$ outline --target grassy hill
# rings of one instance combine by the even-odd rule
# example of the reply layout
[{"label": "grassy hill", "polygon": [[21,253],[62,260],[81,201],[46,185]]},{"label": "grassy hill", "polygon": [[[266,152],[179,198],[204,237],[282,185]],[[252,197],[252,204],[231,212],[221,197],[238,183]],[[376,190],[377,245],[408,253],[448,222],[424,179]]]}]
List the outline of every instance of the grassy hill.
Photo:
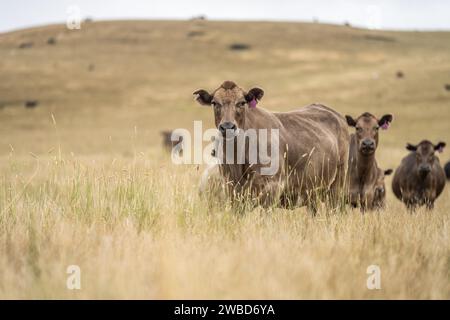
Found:
[{"label": "grassy hill", "polygon": [[[267,91],[262,106],[272,110],[288,110],[315,102],[324,103],[342,112],[357,115],[365,111],[380,115],[384,112],[392,112],[396,118],[391,131],[382,138],[386,148],[401,148],[407,142],[424,138],[450,140],[447,109],[450,101],[450,91],[444,90],[444,85],[450,82],[450,33],[390,32],[371,31],[346,27],[316,24],[252,22],[221,22],[199,21],[167,22],[130,21],[114,22],[84,23],[81,30],[69,30],[59,25],[19,31],[0,35],[0,48],[2,79],[0,86],[1,123],[0,154],[9,153],[11,143],[18,152],[45,153],[53,143],[49,138],[53,131],[50,113],[54,113],[66,150],[79,154],[102,153],[110,136],[115,149],[129,151],[129,138],[136,126],[139,131],[139,147],[147,149],[159,141],[158,131],[162,128],[191,127],[194,119],[207,121],[212,126],[212,115],[209,110],[199,107],[193,102],[192,93],[197,88],[215,89],[223,80],[232,79],[245,88],[254,85],[260,86]],[[23,108],[24,100],[39,100],[39,107],[32,110]],[[233,51],[228,47],[236,42],[251,46],[249,50]],[[33,48],[18,49],[21,43],[33,42]],[[47,40],[52,37],[56,39],[56,45],[48,45]],[[396,77],[397,70],[404,73],[403,80]],[[95,140],[90,136],[95,131]]]},{"label": "grassy hill", "polygon": [[[0,34],[0,240],[0,297],[121,298],[125,297],[158,298],[449,298],[449,253],[450,193],[447,187],[432,214],[422,211],[411,217],[389,191],[387,212],[362,216],[357,212],[330,216],[324,211],[314,220],[301,208],[293,211],[277,210],[269,213],[256,209],[242,217],[217,204],[212,207],[197,195],[197,184],[201,171],[194,166],[174,167],[161,147],[160,130],[192,127],[194,120],[204,120],[204,126],[213,127],[212,111],[195,103],[191,93],[200,88],[212,90],[225,80],[233,80],[243,87],[260,86],[266,91],[260,106],[281,112],[318,101],[354,117],[368,110],[378,116],[388,112],[395,115],[391,130],[381,133],[378,157],[381,167],[394,169],[405,154],[405,142],[416,143],[425,138],[450,142],[450,92],[444,88],[450,81],[450,32],[386,32],[318,24],[259,22],[194,21],[120,21],[83,23],[81,30],[67,30],[62,24]],[[68,264],[80,264],[83,276],[83,291],[69,291],[64,288]],[[380,264],[383,274],[383,290],[368,291],[365,286],[366,268],[372,264]],[[25,108],[26,101],[38,101],[36,108]],[[230,50],[234,44],[245,45],[245,50]],[[448,149],[440,157],[443,162],[450,158]]]}]

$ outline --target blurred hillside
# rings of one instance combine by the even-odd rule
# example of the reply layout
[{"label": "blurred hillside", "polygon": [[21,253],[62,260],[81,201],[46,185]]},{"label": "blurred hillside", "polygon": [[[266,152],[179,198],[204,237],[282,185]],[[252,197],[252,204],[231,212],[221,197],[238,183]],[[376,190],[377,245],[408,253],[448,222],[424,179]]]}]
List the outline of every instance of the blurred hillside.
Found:
[{"label": "blurred hillside", "polygon": [[[243,87],[260,86],[267,92],[261,105],[270,110],[288,110],[315,102],[319,102],[355,116],[367,110],[379,116],[386,112],[392,112],[395,118],[390,133],[383,133],[382,141],[389,165],[394,165],[403,154],[406,141],[416,142],[422,138],[447,140],[450,144],[450,91],[444,88],[450,81],[450,32],[383,32],[320,24],[257,22],[217,22],[193,20],[189,21],[121,21],[83,23],[81,30],[67,30],[63,24],[24,30],[0,35],[0,155],[6,156],[13,149],[16,154],[45,154],[59,143],[65,153],[84,155],[117,154],[127,156],[136,152],[159,151],[160,143],[159,130],[179,127],[192,128],[192,120],[203,120],[212,127],[212,112],[193,101],[192,92],[199,88],[214,89],[225,79],[233,80]],[[391,158],[391,151],[397,152],[398,157]],[[56,128],[52,120],[52,113],[56,120]]]}]

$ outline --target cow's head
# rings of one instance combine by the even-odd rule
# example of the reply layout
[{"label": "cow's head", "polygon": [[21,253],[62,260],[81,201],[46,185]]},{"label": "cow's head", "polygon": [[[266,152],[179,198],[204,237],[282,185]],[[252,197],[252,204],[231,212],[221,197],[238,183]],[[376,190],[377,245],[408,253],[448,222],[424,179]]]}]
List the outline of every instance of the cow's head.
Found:
[{"label": "cow's head", "polygon": [[418,145],[414,145],[407,143],[406,149],[415,153],[416,161],[416,168],[417,172],[421,177],[425,177],[432,171],[436,156],[435,155],[435,151],[442,152],[446,144],[446,143],[440,141],[437,145],[433,145],[429,140],[423,140]]},{"label": "cow's head", "polygon": [[228,136],[236,134],[238,129],[243,129],[245,125],[245,116],[249,108],[254,108],[258,102],[264,96],[264,91],[258,88],[254,88],[246,92],[231,81],[226,81],[211,94],[202,89],[194,92],[197,101],[202,105],[208,105],[212,106],[214,110],[215,124],[219,131],[225,136],[228,131]]},{"label": "cow's head", "polygon": [[366,155],[372,155],[375,151],[378,145],[378,132],[380,128],[384,129],[388,128],[394,117],[390,114],[383,115],[379,120],[373,115],[366,112],[360,116],[355,120],[350,116],[346,114],[346,119],[349,126],[354,127],[356,131],[356,136],[358,149],[361,154]]},{"label": "cow's head", "polygon": [[391,175],[393,171],[394,170],[390,169],[385,170],[379,169],[377,180],[375,186],[374,196],[375,200],[376,200],[380,201],[384,199],[386,194],[385,185],[385,177]]}]

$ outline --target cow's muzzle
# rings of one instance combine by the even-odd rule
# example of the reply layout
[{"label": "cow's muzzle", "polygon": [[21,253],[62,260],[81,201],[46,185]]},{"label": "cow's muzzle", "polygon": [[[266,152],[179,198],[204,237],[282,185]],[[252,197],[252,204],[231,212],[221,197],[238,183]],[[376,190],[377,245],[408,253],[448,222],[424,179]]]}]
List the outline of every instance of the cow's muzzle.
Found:
[{"label": "cow's muzzle", "polygon": [[427,165],[420,165],[418,169],[419,170],[419,174],[424,177],[428,175],[431,171],[431,166]]},{"label": "cow's muzzle", "polygon": [[376,146],[375,142],[373,140],[369,139],[366,139],[361,142],[360,149],[363,154],[371,154],[375,152]]},{"label": "cow's muzzle", "polygon": [[221,133],[223,137],[234,137],[237,129],[237,127],[234,123],[230,122],[223,122],[225,123],[221,123],[218,128]]}]

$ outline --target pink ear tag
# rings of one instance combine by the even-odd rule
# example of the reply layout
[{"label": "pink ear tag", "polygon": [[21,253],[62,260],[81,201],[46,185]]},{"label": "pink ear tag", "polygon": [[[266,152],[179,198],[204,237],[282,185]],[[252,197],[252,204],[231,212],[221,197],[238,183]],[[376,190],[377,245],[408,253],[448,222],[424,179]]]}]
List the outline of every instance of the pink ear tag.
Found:
[{"label": "pink ear tag", "polygon": [[252,108],[256,108],[257,102],[254,98],[249,102],[249,107]]},{"label": "pink ear tag", "polygon": [[387,130],[389,127],[389,122],[387,121],[380,127],[384,130]]}]

